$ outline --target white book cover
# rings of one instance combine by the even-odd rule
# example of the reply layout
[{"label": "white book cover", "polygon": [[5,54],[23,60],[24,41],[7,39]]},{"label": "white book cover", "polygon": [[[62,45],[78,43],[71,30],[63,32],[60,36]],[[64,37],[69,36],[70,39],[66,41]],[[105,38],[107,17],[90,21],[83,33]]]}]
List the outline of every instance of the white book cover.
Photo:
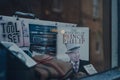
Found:
[{"label": "white book cover", "polygon": [[35,61],[29,56],[20,48],[14,43],[10,42],[2,41],[1,43],[12,52],[12,54],[22,61],[28,68],[35,66],[37,64],[36,61]]},{"label": "white book cover", "polygon": [[80,59],[83,60],[89,61],[89,28],[87,27],[71,27],[73,26],[68,27],[60,26],[59,28],[58,26],[58,30],[57,43],[57,58],[59,59],[63,59],[67,61],[69,61],[70,60],[67,54],[65,53],[68,51],[68,47],[66,47],[66,43],[67,44],[79,45],[80,47]]},{"label": "white book cover", "polygon": [[22,46],[23,44],[23,35],[22,31],[21,22],[15,19],[17,18],[13,17],[2,16],[2,18],[0,22],[0,41],[4,41],[13,42],[17,44],[18,46]]},{"label": "white book cover", "polygon": [[97,72],[97,71],[92,64],[87,64],[89,65],[85,65],[84,67],[87,72],[89,75],[96,74]]}]

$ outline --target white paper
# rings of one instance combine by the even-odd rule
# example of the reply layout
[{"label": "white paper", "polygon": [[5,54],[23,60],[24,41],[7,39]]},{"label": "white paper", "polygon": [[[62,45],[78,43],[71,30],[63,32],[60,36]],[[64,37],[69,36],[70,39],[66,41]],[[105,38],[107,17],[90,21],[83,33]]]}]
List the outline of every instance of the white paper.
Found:
[{"label": "white paper", "polygon": [[90,65],[85,65],[84,67],[88,74],[91,75],[97,73],[97,71],[92,64],[88,64]]}]

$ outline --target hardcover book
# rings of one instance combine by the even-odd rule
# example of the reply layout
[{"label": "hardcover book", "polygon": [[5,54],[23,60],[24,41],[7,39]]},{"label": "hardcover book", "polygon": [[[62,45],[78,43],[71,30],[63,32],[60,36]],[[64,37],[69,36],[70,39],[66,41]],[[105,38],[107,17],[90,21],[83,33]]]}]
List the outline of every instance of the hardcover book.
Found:
[{"label": "hardcover book", "polygon": [[66,53],[68,50],[68,45],[67,47],[68,44],[72,46],[71,47],[75,45],[80,47],[79,52],[80,50],[80,59],[89,61],[89,28],[87,27],[58,27],[58,35],[57,39],[58,37],[57,44],[57,57],[58,59],[62,59],[66,61],[69,61],[70,60],[67,54]]},{"label": "hardcover book", "polygon": [[8,17],[8,20],[4,20],[0,22],[0,41],[4,41],[13,42],[17,44],[19,46],[23,46],[23,36],[22,29],[20,21],[12,20],[11,21]]}]

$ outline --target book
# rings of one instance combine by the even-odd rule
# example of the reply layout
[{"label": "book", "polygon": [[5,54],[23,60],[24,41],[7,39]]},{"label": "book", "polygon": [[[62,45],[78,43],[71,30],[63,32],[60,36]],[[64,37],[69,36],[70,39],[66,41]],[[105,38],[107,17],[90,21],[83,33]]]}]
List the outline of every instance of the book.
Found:
[{"label": "book", "polygon": [[8,20],[4,20],[0,22],[0,41],[4,41],[13,42],[17,44],[19,46],[23,46],[23,37],[22,30],[20,22],[21,21],[11,20],[8,18]]},{"label": "book", "polygon": [[30,68],[36,65],[37,64],[36,61],[35,61],[29,56],[20,48],[14,43],[12,42],[1,41],[1,44],[5,46],[9,51],[11,51],[11,53],[8,54],[11,54],[12,52],[13,57],[14,56],[23,63],[26,67]]},{"label": "book", "polygon": [[30,42],[31,50],[39,52],[41,54],[48,54],[54,56],[56,56],[56,48],[57,36],[57,32],[52,30],[57,30],[57,27],[55,26],[44,25],[34,24],[29,24],[29,30],[30,38]]},{"label": "book", "polygon": [[89,28],[87,27],[64,27],[60,26],[59,28],[58,26],[58,34],[57,39],[58,37],[57,46],[57,58],[60,59],[64,59],[68,61],[70,60],[67,54],[66,55],[67,49],[66,44],[68,44],[79,45],[80,47],[80,59],[89,61]]}]

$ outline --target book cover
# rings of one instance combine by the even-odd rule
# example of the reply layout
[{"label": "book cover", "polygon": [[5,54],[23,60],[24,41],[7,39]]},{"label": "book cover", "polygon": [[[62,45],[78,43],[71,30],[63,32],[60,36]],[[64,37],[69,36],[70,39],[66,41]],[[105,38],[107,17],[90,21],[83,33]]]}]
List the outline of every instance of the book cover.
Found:
[{"label": "book cover", "polygon": [[17,44],[18,46],[22,46],[23,44],[23,35],[22,31],[21,22],[16,20],[16,18],[12,17],[3,16],[2,20],[0,22],[0,41],[4,41],[13,42]]},{"label": "book cover", "polygon": [[62,27],[58,27],[58,34],[57,38],[58,36],[57,47],[57,57],[58,59],[62,59],[68,61],[70,61],[70,59],[68,55],[65,53],[69,50],[67,49],[73,46],[74,47],[75,45],[80,47],[79,52],[80,50],[80,59],[89,61],[89,28],[87,27],[64,27],[60,26]]},{"label": "book cover", "polygon": [[52,31],[55,30],[57,30],[57,27],[55,26],[44,25],[34,24],[29,24],[29,30],[30,38],[30,42],[31,50],[33,50],[39,52],[41,54],[48,54],[54,56],[56,56],[56,46],[57,36],[57,32]]}]

